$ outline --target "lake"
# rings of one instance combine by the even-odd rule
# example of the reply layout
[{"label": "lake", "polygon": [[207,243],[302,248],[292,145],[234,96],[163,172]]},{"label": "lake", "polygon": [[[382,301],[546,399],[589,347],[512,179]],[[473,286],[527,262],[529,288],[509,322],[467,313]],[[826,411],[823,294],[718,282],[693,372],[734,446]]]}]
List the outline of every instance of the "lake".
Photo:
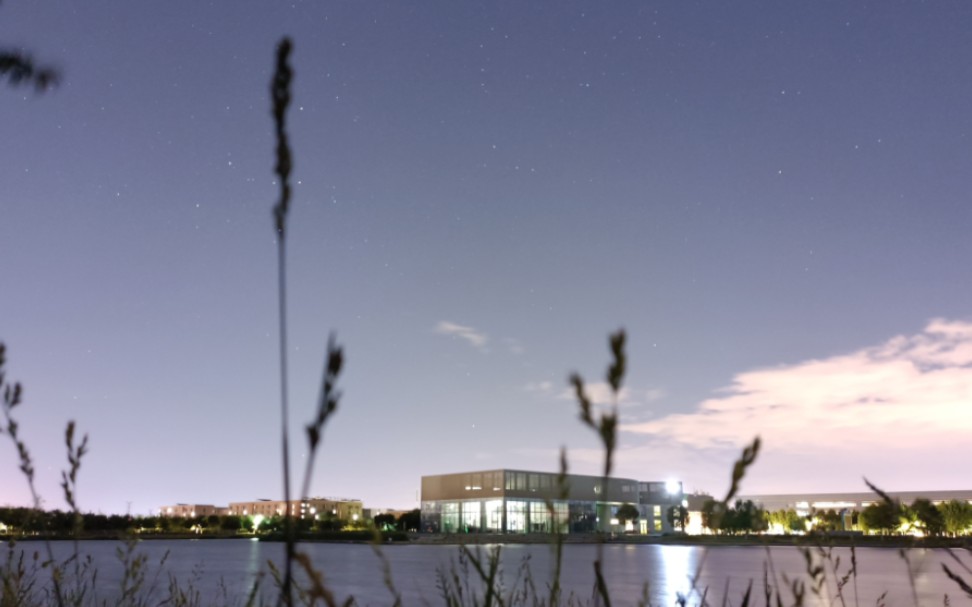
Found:
[{"label": "lake", "polygon": [[[707,602],[719,604],[727,593],[730,603],[738,605],[751,579],[757,604],[764,604],[764,568],[781,589],[789,588],[783,580],[806,580],[808,603],[829,605],[837,593],[835,580],[846,573],[850,563],[850,549],[834,549],[830,561],[823,561],[828,578],[822,601],[813,596],[804,556],[794,547],[715,547],[607,544],[603,548],[604,570],[614,605],[636,605],[646,584],[651,605],[673,605],[680,594],[688,597],[688,605],[700,604],[700,594],[691,594],[691,578],[699,571],[698,591],[707,588]],[[255,581],[260,577],[264,596],[273,596],[271,579],[266,575],[268,559],[280,563],[284,545],[240,539],[218,540],[154,540],[139,542],[135,551],[148,557],[148,584],[164,597],[170,573],[184,583],[192,582],[208,602],[241,604]],[[968,601],[956,584],[943,574],[940,563],[946,562],[954,572],[961,568],[945,550],[911,549],[902,557],[897,548],[863,548],[857,550],[858,574],[843,590],[847,604],[874,605],[885,592],[884,605],[915,605],[914,593],[920,605],[942,605],[946,592],[954,606]],[[353,595],[359,605],[391,605],[392,597],[383,582],[381,562],[370,545],[317,543],[300,546],[323,573],[325,582],[339,600]],[[435,572],[462,568],[457,545],[386,545],[381,548],[390,566],[392,578],[406,605],[443,604]],[[511,589],[526,562],[539,592],[545,593],[554,560],[549,545],[503,545],[501,555],[505,589]],[[569,544],[564,547],[562,583],[565,594],[570,593],[586,604],[594,584],[593,562],[598,552],[595,544]],[[98,571],[97,598],[109,600],[117,595],[122,570],[117,553],[122,544],[112,541],[82,541],[80,552],[90,556]],[[70,542],[53,542],[59,559],[71,555],[72,546]],[[45,549],[39,541],[16,545],[28,554]],[[831,570],[839,557],[839,576]],[[784,598],[792,604],[792,596],[785,590]],[[965,551],[965,564],[972,562]],[[0,563],[8,559],[4,551]]]}]

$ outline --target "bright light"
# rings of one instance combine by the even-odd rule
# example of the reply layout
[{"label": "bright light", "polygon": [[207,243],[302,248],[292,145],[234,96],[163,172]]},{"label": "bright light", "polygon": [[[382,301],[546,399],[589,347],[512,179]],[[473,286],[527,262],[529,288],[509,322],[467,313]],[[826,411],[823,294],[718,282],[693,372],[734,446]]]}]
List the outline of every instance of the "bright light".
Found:
[{"label": "bright light", "polygon": [[259,514],[253,517],[253,531],[256,532],[258,528],[265,518],[263,515]]},{"label": "bright light", "polygon": [[672,495],[676,495],[681,493],[681,483],[674,480],[666,481],[665,486],[667,493]]},{"label": "bright light", "polygon": [[357,514],[353,514],[352,519],[353,521],[357,521],[359,517],[359,515]]}]

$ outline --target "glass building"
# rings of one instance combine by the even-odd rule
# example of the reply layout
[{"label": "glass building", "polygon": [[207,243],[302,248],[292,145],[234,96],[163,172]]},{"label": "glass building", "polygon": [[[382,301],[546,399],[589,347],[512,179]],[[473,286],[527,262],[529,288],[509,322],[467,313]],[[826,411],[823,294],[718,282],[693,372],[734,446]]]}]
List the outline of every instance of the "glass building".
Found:
[{"label": "glass building", "polygon": [[635,480],[581,475],[567,475],[563,478],[553,473],[501,469],[495,470],[427,476],[422,476],[421,497],[422,532],[435,533],[549,533],[557,531],[562,533],[617,532],[624,530],[616,516],[618,508],[627,503],[639,508],[639,518],[628,530],[644,533],[671,530],[663,515],[669,505],[681,503],[681,483],[660,484],[676,491],[642,496],[639,491],[642,486],[656,488],[660,483],[640,483]]}]

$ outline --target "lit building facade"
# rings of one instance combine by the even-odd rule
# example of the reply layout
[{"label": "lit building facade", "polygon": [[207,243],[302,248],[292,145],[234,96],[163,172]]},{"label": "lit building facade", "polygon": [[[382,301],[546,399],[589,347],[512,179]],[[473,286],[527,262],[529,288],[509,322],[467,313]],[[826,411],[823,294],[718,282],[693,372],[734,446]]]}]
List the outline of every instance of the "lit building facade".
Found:
[{"label": "lit building facade", "polygon": [[[360,500],[337,498],[309,498],[301,501],[293,500],[289,503],[290,512],[295,518],[319,520],[329,518],[333,518],[350,521],[357,521],[363,517],[363,505]],[[262,499],[253,501],[229,503],[228,513],[237,516],[252,516],[261,515],[267,518],[286,515],[288,508],[288,501]]]},{"label": "lit building facade", "polygon": [[[806,494],[784,494],[739,496],[739,500],[749,500],[768,511],[773,511],[793,509],[799,516],[806,516],[816,512],[831,510],[838,512],[859,512],[872,504],[881,502],[882,498],[875,492],[861,492]],[[920,498],[927,499],[937,505],[948,501],[955,500],[972,503],[972,490],[945,490],[943,491],[908,491],[900,492],[890,491],[886,492],[889,497],[904,504],[910,504]]]},{"label": "lit building facade", "polygon": [[162,506],[159,510],[159,516],[189,518],[204,517],[214,515],[224,515],[228,513],[227,508],[206,504],[189,504],[182,503],[168,506]]},{"label": "lit building facade", "polygon": [[[643,483],[630,479],[577,475],[567,475],[562,484],[557,474],[543,472],[500,469],[484,471],[427,476],[421,478],[421,531],[435,533],[576,533],[633,531],[642,533],[671,531],[665,515],[669,505],[681,503],[681,484]],[[618,508],[628,503],[640,510],[638,519],[624,527],[617,517]],[[648,492],[649,484],[654,489],[667,486],[672,492]],[[645,490],[643,499],[640,491],[643,484]]]}]

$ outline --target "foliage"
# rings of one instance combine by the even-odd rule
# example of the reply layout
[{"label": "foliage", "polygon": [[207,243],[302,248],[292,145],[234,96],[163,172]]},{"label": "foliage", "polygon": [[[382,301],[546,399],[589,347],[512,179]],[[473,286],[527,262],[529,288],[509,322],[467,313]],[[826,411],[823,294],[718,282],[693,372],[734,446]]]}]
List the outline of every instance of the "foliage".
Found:
[{"label": "foliage", "polygon": [[629,503],[626,503],[617,508],[616,516],[622,526],[629,522],[635,522],[639,517],[640,513],[637,507]]},{"label": "foliage", "polygon": [[405,532],[417,532],[421,526],[421,513],[420,509],[413,509],[404,513],[399,516],[397,521],[398,529]]},{"label": "foliage", "polygon": [[863,530],[871,532],[879,532],[883,534],[889,534],[898,529],[901,523],[900,517],[902,512],[900,503],[889,500],[883,500],[871,504],[862,510],[859,517],[859,523]]},{"label": "foliage", "polygon": [[959,500],[951,500],[938,506],[943,519],[944,531],[952,536],[967,534],[972,528],[972,505],[965,501]]},{"label": "foliage", "polygon": [[766,517],[767,523],[771,526],[777,526],[785,533],[806,531],[807,519],[800,515],[792,508],[790,509],[783,509],[766,513]]},{"label": "foliage", "polygon": [[703,503],[701,511],[702,525],[713,532],[731,535],[758,533],[768,530],[768,518],[764,510],[750,500],[742,501],[737,499],[733,507],[727,507],[724,502],[708,499]]},{"label": "foliage", "polygon": [[720,530],[730,535],[754,533],[758,533],[767,530],[767,524],[764,511],[750,500],[741,501],[737,500],[734,507],[727,509],[724,513]]},{"label": "foliage", "polygon": [[671,527],[676,528],[684,532],[690,517],[687,508],[681,504],[671,505],[666,511],[666,519]]},{"label": "foliage", "polygon": [[813,525],[813,530],[827,532],[844,530],[843,516],[835,510],[831,508],[823,511],[816,512],[812,515]]},{"label": "foliage", "polygon": [[917,522],[916,526],[924,535],[931,536],[937,536],[942,534],[945,530],[945,521],[942,513],[937,506],[927,499],[923,498],[918,498],[914,500],[909,509],[913,514]]},{"label": "foliage", "polygon": [[374,516],[373,521],[375,527],[380,530],[387,530],[396,528],[397,518],[392,514],[381,513]]}]

